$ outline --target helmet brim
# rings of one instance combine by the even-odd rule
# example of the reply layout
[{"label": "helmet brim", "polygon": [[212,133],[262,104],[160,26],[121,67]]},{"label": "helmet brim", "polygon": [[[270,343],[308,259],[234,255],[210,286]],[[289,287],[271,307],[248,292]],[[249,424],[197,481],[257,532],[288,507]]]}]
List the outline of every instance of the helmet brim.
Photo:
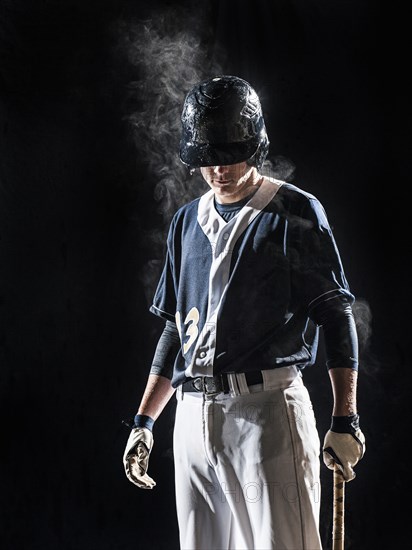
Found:
[{"label": "helmet brim", "polygon": [[197,168],[211,166],[224,166],[236,164],[246,161],[254,155],[259,145],[255,139],[247,141],[234,143],[213,144],[207,143],[202,144],[189,142],[183,137],[180,146],[180,160],[190,168]]}]

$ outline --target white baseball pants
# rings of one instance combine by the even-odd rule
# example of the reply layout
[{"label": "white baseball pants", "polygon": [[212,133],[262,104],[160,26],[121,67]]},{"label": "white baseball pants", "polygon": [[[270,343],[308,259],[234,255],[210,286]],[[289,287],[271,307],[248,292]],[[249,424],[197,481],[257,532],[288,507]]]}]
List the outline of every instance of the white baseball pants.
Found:
[{"label": "white baseball pants", "polygon": [[231,393],[208,397],[201,393],[176,391],[177,405],[173,441],[174,449],[176,500],[181,550],[318,550],[322,548],[319,532],[320,490],[319,467],[320,444],[309,394],[296,367],[287,367],[263,372],[264,383],[248,388],[242,375],[231,375]]}]

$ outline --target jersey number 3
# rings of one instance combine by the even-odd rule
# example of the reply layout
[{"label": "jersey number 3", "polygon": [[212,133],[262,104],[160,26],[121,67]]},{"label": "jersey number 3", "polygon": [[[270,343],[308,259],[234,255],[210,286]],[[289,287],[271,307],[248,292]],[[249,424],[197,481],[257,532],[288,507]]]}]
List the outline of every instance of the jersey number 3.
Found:
[{"label": "jersey number 3", "polygon": [[[192,307],[188,313],[184,321],[184,326],[188,325],[184,335],[189,337],[187,341],[183,345],[183,354],[185,354],[193,344],[197,338],[199,333],[198,327],[199,317],[199,312],[196,307]],[[181,330],[181,317],[180,312],[176,312],[175,319],[176,317],[176,322],[181,339],[183,341]]]}]

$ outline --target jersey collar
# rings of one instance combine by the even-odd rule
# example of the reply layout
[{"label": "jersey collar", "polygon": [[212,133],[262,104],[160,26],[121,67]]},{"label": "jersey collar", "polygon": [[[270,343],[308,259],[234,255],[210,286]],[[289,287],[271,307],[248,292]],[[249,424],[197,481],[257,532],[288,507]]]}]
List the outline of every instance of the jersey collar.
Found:
[{"label": "jersey collar", "polygon": [[236,239],[256,217],[269,203],[276,194],[284,182],[272,178],[266,177],[260,186],[250,199],[232,219],[227,222],[222,218],[216,210],[214,204],[214,193],[212,189],[206,192],[199,200],[198,208],[197,221],[213,247],[219,239],[222,230],[226,228],[226,235],[230,236],[230,240]]}]

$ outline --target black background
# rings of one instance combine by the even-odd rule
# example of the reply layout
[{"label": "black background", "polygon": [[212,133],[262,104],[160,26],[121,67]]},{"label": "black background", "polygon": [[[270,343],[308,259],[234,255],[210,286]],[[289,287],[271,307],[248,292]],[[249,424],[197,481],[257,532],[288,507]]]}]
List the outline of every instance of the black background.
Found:
[{"label": "black background", "polygon": [[[346,549],[403,548],[409,539],[405,511],[407,468],[404,442],[408,424],[409,371],[407,309],[408,204],[402,190],[408,176],[405,113],[408,97],[403,85],[406,64],[404,16],[375,2],[312,0],[169,2],[135,2],[123,0],[1,1],[0,121],[1,365],[1,430],[0,545],[6,549],[132,550],[137,548],[178,549],[171,446],[174,408],[173,399],[155,426],[155,444],[148,472],[158,481],[154,491],[140,491],[126,480],[121,459],[128,432],[120,421],[136,412],[162,322],[147,312],[149,301],[162,259],[162,240],[169,216],[156,189],[159,152],[148,128],[130,124],[134,113],[153,100],[150,83],[171,72],[181,101],[193,76],[188,68],[182,81],[172,65],[160,76],[157,62],[143,58],[147,51],[136,49],[134,60],[127,56],[123,40],[132,26],[146,20],[156,25],[168,13],[161,29],[173,41],[177,29],[200,37],[199,47],[205,52],[204,75],[218,63],[224,73],[245,77],[261,95],[274,163],[282,157],[295,166],[292,182],[317,196],[324,205],[335,234],[351,288],[358,300],[356,310],[362,356],[359,385],[359,410],[367,444],[366,456],[357,468],[358,477],[347,486]],[[314,403],[321,438],[329,425],[331,398],[321,345],[317,364],[304,374]],[[331,547],[331,473],[322,466],[323,490],[321,532],[326,549]],[[163,160],[172,175],[177,152],[172,142]],[[202,192],[202,184],[181,170],[194,197]],[[141,82],[148,83],[137,100],[132,93]]]}]

